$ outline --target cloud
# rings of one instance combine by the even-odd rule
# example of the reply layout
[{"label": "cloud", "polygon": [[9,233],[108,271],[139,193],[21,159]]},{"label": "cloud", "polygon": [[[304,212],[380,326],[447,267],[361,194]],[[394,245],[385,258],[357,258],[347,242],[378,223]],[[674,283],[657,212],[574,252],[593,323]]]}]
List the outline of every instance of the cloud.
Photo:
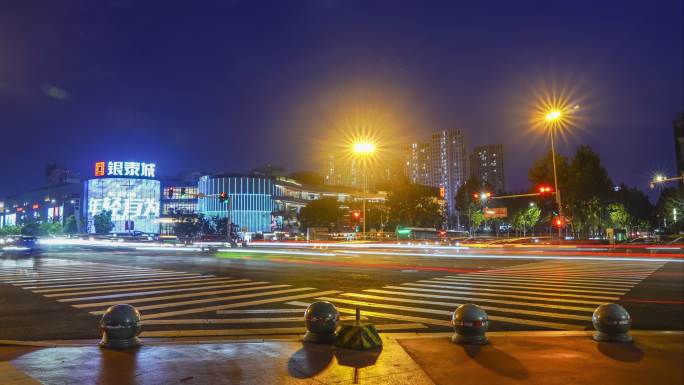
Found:
[{"label": "cloud", "polygon": [[68,93],[63,89],[54,85],[46,84],[42,86],[42,92],[46,95],[55,99],[61,100],[65,100],[69,98]]}]

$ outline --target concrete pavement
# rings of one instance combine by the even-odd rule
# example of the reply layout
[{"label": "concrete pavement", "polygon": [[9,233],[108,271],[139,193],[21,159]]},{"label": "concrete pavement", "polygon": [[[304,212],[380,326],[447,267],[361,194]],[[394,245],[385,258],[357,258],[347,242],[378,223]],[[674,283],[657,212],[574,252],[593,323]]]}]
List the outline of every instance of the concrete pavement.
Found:
[{"label": "concrete pavement", "polygon": [[635,344],[617,344],[597,343],[590,338],[591,332],[512,332],[488,333],[492,344],[484,346],[462,346],[451,344],[447,334],[385,334],[383,351],[359,352],[319,345],[305,345],[298,341],[227,342],[183,343],[170,340],[146,340],[146,345],[138,349],[126,351],[103,350],[94,345],[41,347],[23,346],[0,346],[0,377],[6,385],[43,383],[48,384],[300,384],[479,384],[621,384],[678,384],[684,382],[684,335],[680,332],[638,332],[633,332]]},{"label": "concrete pavement", "polygon": [[114,351],[101,349],[95,345],[78,347],[73,346],[42,348],[23,346],[0,347],[0,377],[3,385],[46,384],[273,384],[407,384],[420,385],[433,383],[406,353],[396,341],[387,339],[384,348],[380,351],[359,352],[325,345],[302,344],[298,341],[279,341],[190,344],[175,343],[143,346],[137,349],[124,351]]}]

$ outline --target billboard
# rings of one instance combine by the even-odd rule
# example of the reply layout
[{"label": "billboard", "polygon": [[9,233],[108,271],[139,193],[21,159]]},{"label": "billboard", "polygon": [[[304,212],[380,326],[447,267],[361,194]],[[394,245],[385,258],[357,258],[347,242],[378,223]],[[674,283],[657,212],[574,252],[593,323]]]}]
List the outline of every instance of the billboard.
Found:
[{"label": "billboard", "polygon": [[130,177],[155,178],[156,168],[156,164],[136,161],[100,161],[95,163],[94,170],[94,175],[97,177]]},{"label": "billboard", "polygon": [[503,207],[499,208],[486,208],[483,210],[484,216],[484,218],[503,218],[508,216],[506,207]]},{"label": "billboard", "polygon": [[89,232],[94,232],[93,216],[99,213],[103,210],[112,212],[112,220],[115,226],[112,232],[123,232],[134,230],[150,233],[159,233],[160,197],[160,182],[156,180],[146,179],[120,178],[104,178],[102,179],[91,179],[86,182],[87,204],[87,219]]}]

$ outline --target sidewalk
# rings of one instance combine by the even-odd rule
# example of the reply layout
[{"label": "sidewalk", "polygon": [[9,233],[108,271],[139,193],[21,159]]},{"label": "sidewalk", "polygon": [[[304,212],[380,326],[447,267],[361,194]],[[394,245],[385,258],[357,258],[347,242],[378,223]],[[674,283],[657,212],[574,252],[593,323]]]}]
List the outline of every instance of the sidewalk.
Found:
[{"label": "sidewalk", "polygon": [[451,343],[447,334],[387,334],[383,336],[384,346],[381,352],[358,352],[321,345],[304,345],[297,340],[234,341],[230,342],[206,341],[145,340],[145,346],[129,351],[115,351],[100,349],[91,341],[72,342],[69,347],[47,342],[46,347],[0,345],[0,381],[3,385],[54,384],[374,384],[487,384],[621,384],[681,384],[684,380],[684,334],[680,332],[633,332],[635,344],[599,344],[590,339],[590,332],[511,332],[488,334],[492,344],[484,346],[460,346]]}]

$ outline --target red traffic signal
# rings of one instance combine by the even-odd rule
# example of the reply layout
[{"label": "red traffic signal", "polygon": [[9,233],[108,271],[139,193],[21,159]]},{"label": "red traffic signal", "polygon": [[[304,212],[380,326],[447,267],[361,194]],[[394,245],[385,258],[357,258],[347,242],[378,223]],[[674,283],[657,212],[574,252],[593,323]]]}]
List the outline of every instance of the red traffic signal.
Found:
[{"label": "red traffic signal", "polygon": [[553,192],[553,188],[549,186],[545,185],[542,185],[538,187],[538,191],[540,195],[548,194]]},{"label": "red traffic signal", "polygon": [[564,221],[562,217],[555,217],[553,221],[553,226],[557,228],[562,228],[564,225]]},{"label": "red traffic signal", "polygon": [[225,192],[221,192],[219,195],[219,200],[222,204],[223,203],[228,199],[227,193]]}]

